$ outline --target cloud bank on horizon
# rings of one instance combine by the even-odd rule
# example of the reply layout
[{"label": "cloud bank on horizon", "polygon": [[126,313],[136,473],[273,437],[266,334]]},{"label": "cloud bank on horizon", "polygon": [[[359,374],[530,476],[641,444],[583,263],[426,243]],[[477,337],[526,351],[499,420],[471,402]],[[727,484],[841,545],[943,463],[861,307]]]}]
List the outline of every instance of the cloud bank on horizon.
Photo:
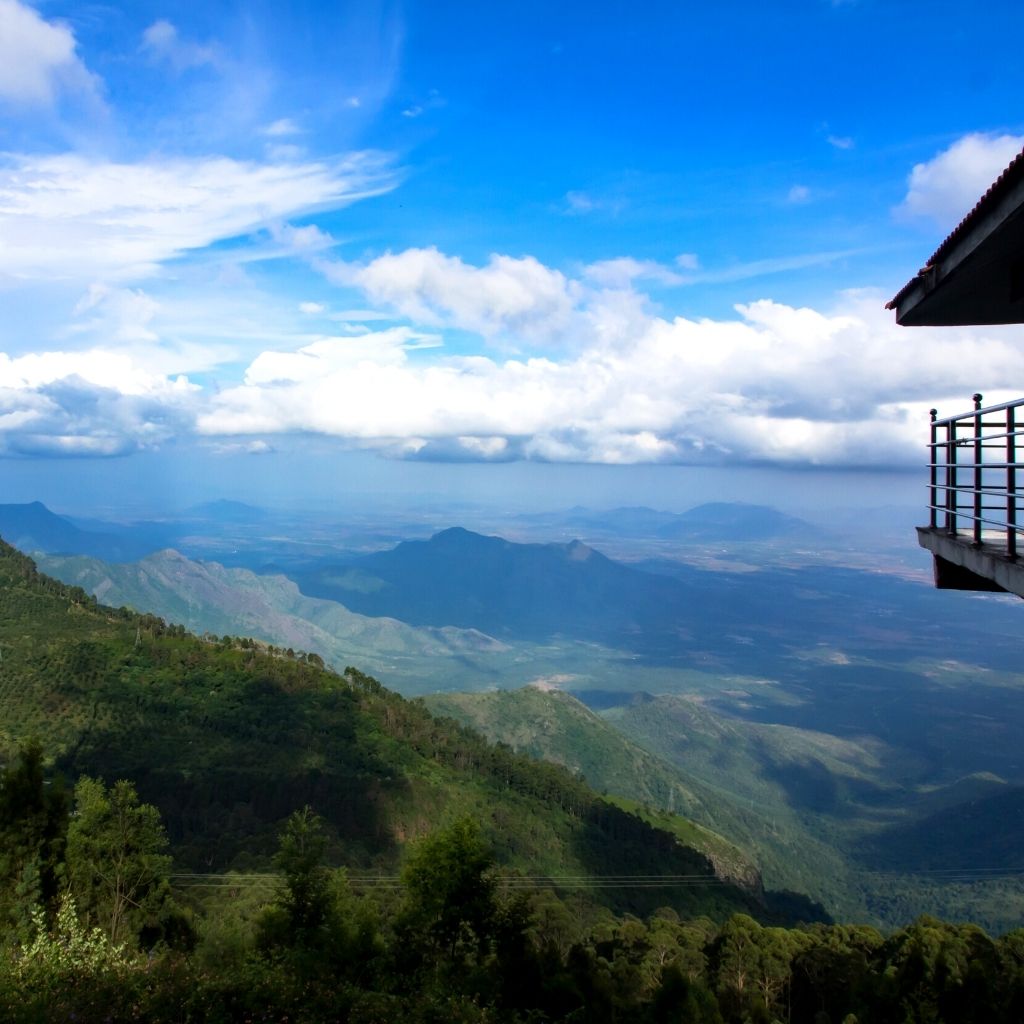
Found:
[{"label": "cloud bank on horizon", "polygon": [[[468,105],[457,91],[429,86],[439,69],[422,70],[423,55],[402,50],[409,32],[380,13],[359,26],[374,54],[358,80],[325,78],[322,91],[292,96],[284,86],[293,59],[213,25],[185,24],[187,10],[134,23],[127,7],[110,31],[13,0],[0,0],[0,103],[7,123],[0,161],[0,301],[8,308],[0,329],[0,456],[119,456],[181,441],[200,441],[216,454],[260,454],[282,435],[320,435],[395,459],[878,466],[920,463],[928,406],[958,411],[975,388],[996,402],[1024,382],[1024,337],[1019,330],[974,328],[913,332],[897,328],[882,305],[1024,145],[1024,134],[988,126],[917,142],[920,160],[880,143],[867,163],[884,171],[842,169],[866,150],[865,134],[816,127],[821,166],[793,158],[789,187],[747,182],[755,192],[709,198],[711,227],[652,233],[651,181],[610,175],[570,189],[552,182],[547,203],[528,198],[481,223],[476,187],[451,184],[436,148],[470,146]],[[875,219],[870,238],[854,205],[858,174]],[[513,224],[519,212],[536,244],[525,247]],[[517,194],[512,180],[491,183],[501,194]],[[738,207],[733,236],[722,205]],[[758,245],[752,241],[763,220],[772,226]],[[823,7],[822,19],[857,17]],[[209,111],[232,111],[211,128]]]}]

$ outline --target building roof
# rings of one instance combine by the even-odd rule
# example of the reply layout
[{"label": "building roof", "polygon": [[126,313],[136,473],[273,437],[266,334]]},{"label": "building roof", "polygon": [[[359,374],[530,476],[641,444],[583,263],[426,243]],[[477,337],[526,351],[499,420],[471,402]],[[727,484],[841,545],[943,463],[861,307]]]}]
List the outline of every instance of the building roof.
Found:
[{"label": "building roof", "polygon": [[1024,323],[1024,154],[1023,150],[1007,167],[966,216],[941,244],[918,273],[887,303],[886,308],[896,310],[897,323],[909,326]]}]

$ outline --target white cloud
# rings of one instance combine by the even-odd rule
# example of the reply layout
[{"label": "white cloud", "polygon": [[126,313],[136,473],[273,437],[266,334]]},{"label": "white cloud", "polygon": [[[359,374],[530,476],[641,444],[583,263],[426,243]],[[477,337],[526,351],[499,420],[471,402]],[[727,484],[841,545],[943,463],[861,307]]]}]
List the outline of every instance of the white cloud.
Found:
[{"label": "white cloud", "polygon": [[78,352],[49,351],[13,358],[0,352],[0,454],[43,456],[111,456],[155,445],[193,430],[195,404],[199,389],[182,376],[172,379],[142,369],[127,352],[100,348]]},{"label": "white cloud", "polygon": [[332,248],[337,244],[330,234],[312,224],[299,227],[286,223],[271,225],[270,234],[279,247],[274,256],[287,255],[311,255]]},{"label": "white cloud", "polygon": [[325,312],[326,308],[325,304],[309,301],[304,301],[299,303],[299,309],[303,314],[310,315],[319,314]]},{"label": "white cloud", "polygon": [[275,450],[272,445],[263,440],[258,439],[240,442],[212,443],[206,446],[209,451],[216,455],[224,456],[272,454]]},{"label": "white cloud", "polygon": [[809,187],[801,184],[795,184],[789,190],[787,194],[787,201],[791,204],[797,205],[804,204],[810,201],[811,197],[811,191]]},{"label": "white cloud", "polygon": [[572,283],[560,272],[547,267],[534,258],[492,255],[486,266],[478,268],[430,247],[386,254],[365,264],[320,261],[317,265],[333,283],[360,288],[372,302],[383,304],[423,324],[456,326],[489,337],[514,335],[524,339],[556,338],[563,334],[573,314]]},{"label": "white cloud", "polygon": [[0,275],[16,279],[130,279],[148,275],[160,262],[307,211],[340,207],[364,197],[389,190],[395,182],[380,154],[356,153],[336,160],[299,163],[254,163],[219,157],[152,160],[136,163],[115,163],[79,155],[11,156],[0,162]]},{"label": "white cloud", "polygon": [[270,137],[281,137],[300,134],[302,130],[298,126],[295,121],[289,118],[281,118],[267,125],[263,129],[263,134]]},{"label": "white cloud", "polygon": [[973,133],[963,137],[928,161],[915,165],[909,176],[907,195],[897,210],[898,214],[932,219],[949,231],[971,210],[976,202],[1005,168],[1024,148],[1024,136]]},{"label": "white cloud", "polygon": [[182,38],[174,25],[166,19],[160,19],[149,26],[143,33],[142,49],[154,59],[171,66],[177,73],[190,68],[217,63],[216,49],[210,45],[202,45]]},{"label": "white cloud", "polygon": [[306,148],[302,146],[293,144],[278,144],[268,144],[265,148],[266,155],[269,160],[275,162],[291,163],[298,162],[306,156],[307,152]]},{"label": "white cloud", "polygon": [[[1003,382],[1024,379],[1024,348],[1011,330],[954,327],[930,332],[926,345],[894,325],[879,294],[847,293],[831,309],[798,308],[766,300],[738,307],[736,316],[718,320],[660,316],[637,285],[653,268],[627,257],[577,281],[531,258],[496,255],[479,268],[434,250],[411,250],[362,264],[328,264],[344,284],[413,318],[413,325],[374,325],[378,309],[350,309],[334,315],[363,319],[329,335],[306,333],[303,325],[319,303],[248,307],[237,295],[228,306],[183,311],[172,294],[97,283],[79,301],[74,336],[85,350],[58,349],[20,356],[0,353],[0,453],[114,454],[197,433],[226,454],[261,451],[282,433],[316,433],[396,458],[484,461],[526,459],[599,463],[702,462],[844,465],[921,464],[930,405],[946,413],[970,403],[948,366],[972,366],[970,385],[999,402]],[[507,334],[525,352],[539,339],[548,356],[455,355],[441,346],[447,328]],[[219,359],[216,387],[200,386],[184,375],[211,366],[211,334],[189,349],[196,316],[235,347]],[[549,312],[575,344],[550,348]]]},{"label": "white cloud", "polygon": [[595,262],[584,268],[585,277],[596,284],[611,288],[629,288],[635,280],[649,280],[664,285],[677,285],[683,282],[684,278],[663,265],[651,260],[637,260],[628,256]]},{"label": "white cloud", "polygon": [[828,143],[836,149],[847,150],[854,148],[855,142],[853,138],[848,136],[840,136],[829,134],[827,138]]},{"label": "white cloud", "polygon": [[151,372],[143,367],[129,352],[110,348],[94,348],[80,351],[47,351],[12,357],[0,351],[0,389],[23,390],[35,390],[70,379],[76,379],[89,385],[111,389],[122,395],[139,396],[157,396],[198,390],[183,376],[172,379]]},{"label": "white cloud", "polygon": [[586,192],[571,190],[565,194],[565,207],[564,212],[570,215],[584,215],[596,212],[619,213],[625,207],[625,202],[621,199],[598,197]]},{"label": "white cloud", "polygon": [[[947,371],[950,364],[966,362],[977,368],[971,384],[997,393],[1002,381],[1024,377],[1024,351],[1017,342],[979,328],[935,331],[924,348],[913,344],[882,309],[882,295],[850,293],[829,313],[763,301],[740,307],[738,317],[727,321],[667,319],[642,312],[642,296],[624,315],[610,294],[582,293],[580,317],[592,325],[590,341],[570,357],[497,360],[480,356],[439,358],[426,363],[410,360],[408,336],[394,329],[352,338],[323,339],[296,352],[265,352],[251,364],[243,383],[211,398],[198,418],[198,430],[209,435],[264,435],[292,431],[316,431],[399,457],[487,460],[525,458],[603,463],[719,461],[864,466],[921,463],[930,403],[955,411],[967,401]],[[604,344],[602,331],[617,336],[616,345]]]},{"label": "white cloud", "polygon": [[76,41],[71,29],[63,23],[45,20],[31,7],[16,0],[0,0],[0,99],[15,105],[51,107],[60,95],[71,95],[97,102],[101,92],[100,80],[87,69],[76,53]]},{"label": "white cloud", "polygon": [[683,270],[695,271],[699,269],[700,263],[698,256],[694,253],[680,253],[675,257],[675,261],[676,266]]},{"label": "white cloud", "polygon": [[87,320],[81,321],[72,328],[73,333],[84,331],[103,332],[112,340],[120,342],[157,342],[158,337],[151,327],[151,322],[158,311],[160,305],[142,290],[118,289],[102,283],[92,283],[86,295],[75,305],[74,314],[80,317],[90,314]]},{"label": "white cloud", "polygon": [[439,336],[420,333],[403,327],[358,336],[322,337],[294,352],[262,352],[245,371],[245,384],[250,385],[278,384],[310,381],[321,375],[345,372],[365,366],[377,367],[402,365],[406,359],[405,352],[407,348],[435,347],[441,344]]}]

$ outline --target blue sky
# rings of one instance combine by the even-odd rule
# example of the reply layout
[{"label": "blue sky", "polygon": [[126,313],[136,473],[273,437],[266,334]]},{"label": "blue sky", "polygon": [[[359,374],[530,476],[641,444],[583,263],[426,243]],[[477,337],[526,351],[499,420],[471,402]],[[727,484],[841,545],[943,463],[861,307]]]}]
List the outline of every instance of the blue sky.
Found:
[{"label": "blue sky", "polygon": [[680,467],[789,470],[911,467],[919,463],[927,408],[958,409],[975,389],[994,400],[1016,394],[1024,377],[1024,333],[1019,327],[904,332],[882,308],[1024,143],[1020,4],[982,3],[970,17],[960,3],[803,2],[767,4],[173,3],[97,4],[0,0],[0,468],[10,494],[70,502],[88,480],[163,502],[169,478],[206,495],[255,478],[273,488],[317,492],[316,474],[288,469],[314,464],[386,489],[499,493],[556,479],[609,480],[605,467],[621,467],[624,492],[663,469],[666,489],[678,486]]}]

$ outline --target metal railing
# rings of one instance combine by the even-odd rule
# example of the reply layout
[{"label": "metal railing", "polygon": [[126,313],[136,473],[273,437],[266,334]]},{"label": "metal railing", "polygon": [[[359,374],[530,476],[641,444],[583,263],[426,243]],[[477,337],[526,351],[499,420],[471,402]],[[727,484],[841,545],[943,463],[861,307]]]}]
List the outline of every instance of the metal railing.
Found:
[{"label": "metal railing", "polygon": [[930,476],[930,525],[932,529],[944,528],[949,535],[968,537],[974,544],[991,543],[1004,546],[1007,557],[1017,558],[1018,536],[1024,534],[1023,494],[1018,488],[1018,471],[1024,471],[1024,463],[1019,463],[1017,438],[1024,436],[1024,399],[982,409],[981,394],[974,394],[974,410],[938,420],[936,409],[931,409]]}]

